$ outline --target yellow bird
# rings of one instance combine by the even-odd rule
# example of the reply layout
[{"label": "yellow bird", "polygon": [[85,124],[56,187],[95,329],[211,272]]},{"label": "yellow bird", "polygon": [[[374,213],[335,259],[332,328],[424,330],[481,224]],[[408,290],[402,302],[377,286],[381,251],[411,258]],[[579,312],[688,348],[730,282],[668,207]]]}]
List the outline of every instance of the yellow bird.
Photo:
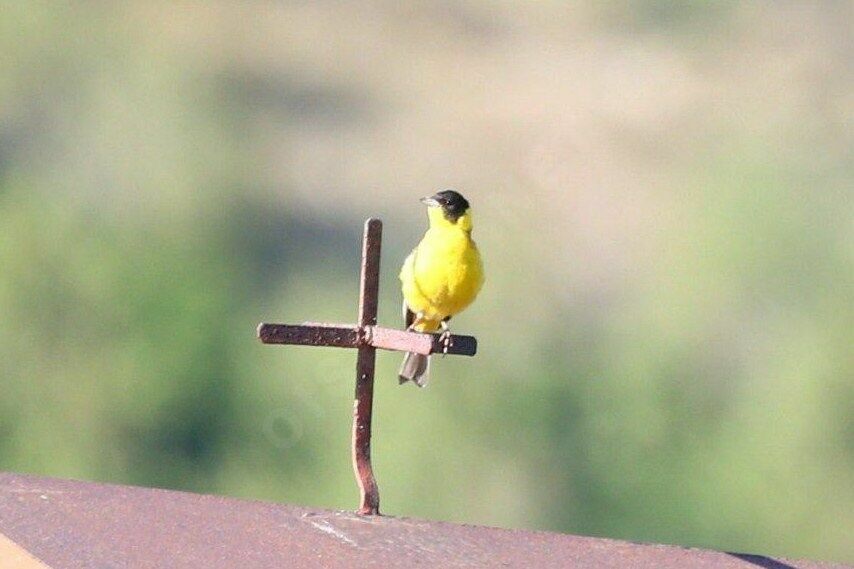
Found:
[{"label": "yellow bird", "polygon": [[[470,305],[475,299],[482,286],[484,278],[481,258],[475,242],[471,239],[472,219],[470,204],[463,196],[452,190],[446,190],[420,200],[428,206],[429,228],[418,245],[405,260],[399,276],[402,284],[404,318],[407,329],[422,332],[434,332],[441,328],[446,352],[450,341],[449,319]],[[401,384],[411,380],[421,388],[426,384],[429,376],[429,356],[410,352],[406,354],[399,372],[399,380]]]}]

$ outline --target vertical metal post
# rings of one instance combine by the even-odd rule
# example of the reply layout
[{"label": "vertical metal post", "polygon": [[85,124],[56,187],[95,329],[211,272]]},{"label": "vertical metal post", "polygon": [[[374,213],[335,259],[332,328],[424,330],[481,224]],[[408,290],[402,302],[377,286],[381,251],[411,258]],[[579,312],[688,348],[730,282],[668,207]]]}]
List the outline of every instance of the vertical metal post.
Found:
[{"label": "vertical metal post", "polygon": [[[363,345],[358,348],[352,441],[352,455],[354,471],[360,491],[360,506],[356,513],[364,515],[379,515],[379,494],[371,463],[371,427],[376,348],[369,345]],[[364,230],[361,269],[359,311],[359,319],[360,335],[364,333],[363,327],[377,325],[379,276],[382,224],[379,219],[371,218],[366,221]]]}]

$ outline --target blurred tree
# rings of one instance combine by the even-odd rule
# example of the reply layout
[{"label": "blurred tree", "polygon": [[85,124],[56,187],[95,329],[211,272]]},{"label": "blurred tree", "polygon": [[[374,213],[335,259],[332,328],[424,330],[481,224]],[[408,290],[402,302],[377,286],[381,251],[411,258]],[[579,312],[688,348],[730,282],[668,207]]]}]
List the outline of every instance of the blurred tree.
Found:
[{"label": "blurred tree", "polygon": [[394,357],[379,357],[374,461],[388,512],[497,525],[539,528],[782,555],[851,560],[854,528],[854,412],[852,199],[849,38],[850,9],[845,3],[653,2],[633,3],[451,3],[353,5],[213,2],[190,7],[148,2],[60,5],[42,2],[0,2],[0,458],[0,469],[206,491],[340,508],[355,504],[348,454],[352,356],[330,350],[266,350],[253,339],[254,326],[262,319],[351,321],[361,221],[372,214],[386,219],[380,322],[399,321],[396,270],[424,227],[416,198],[450,184],[470,196],[488,273],[483,294],[455,330],[477,334],[482,351],[474,361],[439,360],[430,390],[397,389]]}]

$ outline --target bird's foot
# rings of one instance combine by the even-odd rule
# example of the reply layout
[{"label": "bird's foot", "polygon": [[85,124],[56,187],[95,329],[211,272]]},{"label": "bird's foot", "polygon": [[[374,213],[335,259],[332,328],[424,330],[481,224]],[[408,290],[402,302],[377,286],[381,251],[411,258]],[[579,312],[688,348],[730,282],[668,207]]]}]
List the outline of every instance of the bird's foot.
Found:
[{"label": "bird's foot", "polygon": [[406,331],[411,332],[418,332],[418,327],[425,321],[425,317],[423,312],[419,312],[415,314],[412,322],[406,329]]},{"label": "bird's foot", "polygon": [[443,351],[442,349],[443,357],[447,355],[448,351],[452,345],[452,337],[450,329],[445,328],[441,334],[439,340],[443,346]]}]

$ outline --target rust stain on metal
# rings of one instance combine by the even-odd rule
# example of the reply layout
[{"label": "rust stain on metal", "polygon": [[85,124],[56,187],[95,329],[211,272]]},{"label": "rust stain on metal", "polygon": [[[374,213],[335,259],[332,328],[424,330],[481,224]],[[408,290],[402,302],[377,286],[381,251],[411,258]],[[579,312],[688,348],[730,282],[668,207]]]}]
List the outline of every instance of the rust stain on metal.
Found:
[{"label": "rust stain on metal", "polygon": [[359,346],[359,328],[350,326],[317,326],[272,324],[262,323],[258,327],[258,337],[264,344],[276,344],[322,346],[353,348]]},{"label": "rust stain on metal", "polygon": [[385,516],[363,517],[354,514],[180,492],[52,479],[0,473],[0,533],[53,569],[96,567],[243,569],[285,567],[297,569],[316,567],[332,568],[494,567],[599,569],[603,567],[677,569],[755,569],[759,567],[779,569],[833,569],[845,566],[751,555],[737,555],[699,549],[633,543],[542,532],[516,531]]},{"label": "rust stain on metal", "polygon": [[[363,345],[358,348],[352,435],[352,459],[354,471],[360,491],[360,505],[357,512],[363,515],[379,515],[379,490],[373,471],[371,461],[371,439],[373,396],[376,351],[373,346]],[[365,223],[363,242],[360,285],[358,323],[361,328],[376,325],[378,309],[378,297],[382,223],[377,219],[370,219]]]},{"label": "rust stain on metal", "polygon": [[[440,334],[431,334],[400,330],[373,325],[355,326],[343,324],[315,323],[305,323],[298,325],[263,323],[257,327],[257,335],[261,342],[267,344],[322,346],[353,348],[368,346],[384,350],[413,352],[427,355],[444,353],[444,347],[440,339]],[[452,335],[447,355],[475,356],[477,349],[477,339],[471,336]]]}]

